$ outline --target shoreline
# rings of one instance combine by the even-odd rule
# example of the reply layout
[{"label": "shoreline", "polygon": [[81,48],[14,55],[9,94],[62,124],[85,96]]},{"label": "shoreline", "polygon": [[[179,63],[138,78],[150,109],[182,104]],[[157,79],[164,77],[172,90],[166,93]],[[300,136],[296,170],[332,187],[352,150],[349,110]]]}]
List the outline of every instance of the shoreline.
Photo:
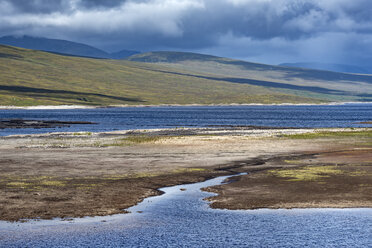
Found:
[{"label": "shoreline", "polygon": [[47,105],[25,106],[0,106],[0,110],[10,110],[14,109],[14,110],[18,109],[29,110],[47,110],[78,109],[88,109],[111,108],[127,108],[134,107],[132,108],[151,107],[217,107],[222,106],[220,107],[237,106],[335,106],[353,104],[372,104],[372,102],[329,102],[327,103],[289,103],[267,104],[256,103],[242,104],[235,103],[227,104],[158,104],[150,105],[152,104],[147,105],[143,104],[137,105],[113,105],[101,106],[79,105]]},{"label": "shoreline", "polygon": [[[221,130],[217,133],[194,129],[186,130],[143,130],[102,133],[77,134],[71,133],[56,133],[40,135],[12,136],[0,138],[0,175],[2,179],[0,183],[0,219],[10,221],[38,218],[47,219],[92,216],[106,216],[120,213],[147,197],[161,194],[159,188],[198,182],[224,175],[231,175],[248,172],[249,174],[233,178],[229,183],[206,189],[219,195],[210,198],[212,208],[242,209],[273,208],[318,208],[327,203],[333,203],[327,206],[341,208],[372,207],[372,200],[369,195],[371,184],[371,128],[352,129],[339,129],[320,130],[331,135],[310,140],[306,138],[318,135],[312,130],[288,130]],[[315,181],[302,180],[303,167],[315,168]],[[330,187],[329,195],[306,188],[310,183],[315,190]],[[280,177],[282,169],[285,175],[300,175],[300,181],[293,181],[287,177]],[[308,199],[296,196],[312,196]],[[292,193],[293,187],[300,190]],[[293,205],[282,205],[283,201]],[[281,187],[280,195],[276,190]],[[253,187],[256,192],[250,192]]]},{"label": "shoreline", "polygon": [[2,139],[17,139],[34,138],[38,139],[41,138],[50,139],[62,137],[70,137],[79,136],[96,138],[107,136],[144,136],[142,135],[151,136],[161,136],[180,137],[197,135],[206,136],[210,135],[215,136],[244,135],[248,135],[254,138],[261,138],[282,135],[289,135],[306,134],[326,132],[348,132],[352,131],[356,132],[361,131],[368,131],[372,130],[372,127],[367,126],[365,127],[328,127],[318,128],[304,127],[300,128],[286,127],[247,126],[222,126],[220,127],[193,127],[171,128],[138,129],[119,130],[96,132],[85,131],[71,132],[48,132],[28,134],[14,134],[3,136],[0,135],[0,143]]}]

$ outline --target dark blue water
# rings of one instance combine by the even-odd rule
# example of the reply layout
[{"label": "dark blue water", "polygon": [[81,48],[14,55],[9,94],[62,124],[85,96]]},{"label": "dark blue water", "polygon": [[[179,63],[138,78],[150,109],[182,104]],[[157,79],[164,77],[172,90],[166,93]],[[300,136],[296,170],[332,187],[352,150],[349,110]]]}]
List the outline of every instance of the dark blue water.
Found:
[{"label": "dark blue water", "polygon": [[[10,223],[0,222],[0,247],[338,247],[371,247],[372,241],[372,209],[330,209],[256,210],[240,211],[218,210],[210,209],[203,199],[214,194],[200,191],[200,188],[220,184],[226,177],[220,177],[201,183],[164,188],[165,195],[145,199],[142,203],[129,209],[133,213],[106,217],[86,218],[73,220],[71,223],[57,220],[26,223]],[[184,187],[187,191],[180,191]]]},{"label": "dark blue water", "polygon": [[136,129],[166,128],[177,127],[205,127],[211,125],[251,125],[281,127],[308,127],[312,128],[327,127],[365,127],[369,125],[357,124],[357,122],[372,120],[372,103],[366,104],[329,105],[321,106],[229,106],[177,107],[139,107],[117,108],[46,110],[0,110],[0,119],[12,119],[16,118],[69,121],[84,121],[97,122],[97,125],[74,125],[68,128],[42,129],[8,129],[0,130],[0,136],[15,134],[25,134],[64,131],[70,132],[85,131],[97,132],[106,131]]}]

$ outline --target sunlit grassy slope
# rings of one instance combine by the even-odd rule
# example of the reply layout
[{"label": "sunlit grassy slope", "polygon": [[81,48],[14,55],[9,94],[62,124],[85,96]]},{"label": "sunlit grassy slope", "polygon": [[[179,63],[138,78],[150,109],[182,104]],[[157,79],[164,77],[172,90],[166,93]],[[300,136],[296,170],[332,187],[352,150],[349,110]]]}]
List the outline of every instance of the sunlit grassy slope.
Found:
[{"label": "sunlit grassy slope", "polygon": [[[44,52],[5,46],[0,46],[0,105],[12,105],[19,106],[42,105],[77,104],[90,105],[104,105],[127,104],[133,105],[150,104],[218,104],[241,103],[318,103],[323,101],[332,100],[333,94],[315,93],[301,89],[283,89],[266,85],[238,83],[230,79],[230,75],[216,69],[217,73],[196,72],[190,68],[173,68],[168,66],[127,61],[94,59],[64,56]],[[256,70],[258,74],[265,71]]]},{"label": "sunlit grassy slope", "polygon": [[272,89],[278,92],[293,94],[300,96],[312,97],[334,101],[372,101],[372,75],[367,75],[340,73],[336,72],[269,65],[254,63],[206,55],[192,53],[174,52],[149,52],[151,53],[138,54],[128,58],[132,61],[143,62],[154,64],[160,64],[167,67],[181,69],[189,71],[193,73],[201,74],[210,79],[227,81],[237,84],[260,85]]}]

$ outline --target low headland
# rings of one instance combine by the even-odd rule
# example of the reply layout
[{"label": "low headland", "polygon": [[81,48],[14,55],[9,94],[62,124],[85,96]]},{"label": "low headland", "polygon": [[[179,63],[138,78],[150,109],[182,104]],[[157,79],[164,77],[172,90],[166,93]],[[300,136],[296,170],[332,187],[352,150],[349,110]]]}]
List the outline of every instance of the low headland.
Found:
[{"label": "low headland", "polygon": [[280,208],[339,208],[372,207],[372,128],[284,129],[241,127],[215,127],[213,128],[186,128],[119,131],[100,133],[83,132],[69,133],[54,133],[31,135],[0,136],[0,220],[15,221],[38,218],[47,219],[58,217],[63,218],[105,215],[124,213],[127,208],[136,204],[146,197],[161,194],[157,188],[201,181],[222,175],[232,175],[244,172],[249,174],[231,178],[230,183],[204,189],[215,192],[217,196],[209,198],[212,207],[233,209]]},{"label": "low headland", "polygon": [[68,121],[46,120],[35,120],[15,119],[0,119],[0,129],[4,129],[25,128],[32,128],[36,129],[41,128],[48,128],[65,127],[69,127],[72,125],[77,125],[86,124],[84,125],[96,124],[96,123],[84,121]]}]

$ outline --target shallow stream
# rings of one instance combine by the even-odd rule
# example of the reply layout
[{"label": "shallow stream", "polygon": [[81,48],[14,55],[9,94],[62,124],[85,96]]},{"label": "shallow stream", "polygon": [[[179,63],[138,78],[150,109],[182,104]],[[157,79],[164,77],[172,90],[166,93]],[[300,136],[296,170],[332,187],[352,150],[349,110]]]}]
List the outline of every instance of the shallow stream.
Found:
[{"label": "shallow stream", "polygon": [[90,217],[65,221],[58,220],[32,221],[25,223],[16,223],[0,222],[0,247],[370,247],[372,243],[372,209],[313,209],[271,210],[267,209],[255,210],[242,210],[236,211],[211,209],[203,199],[214,194],[201,191],[200,188],[221,184],[228,177],[220,177],[199,183],[162,188],[165,194],[145,199],[142,203],[128,209],[132,213],[101,217]]}]

